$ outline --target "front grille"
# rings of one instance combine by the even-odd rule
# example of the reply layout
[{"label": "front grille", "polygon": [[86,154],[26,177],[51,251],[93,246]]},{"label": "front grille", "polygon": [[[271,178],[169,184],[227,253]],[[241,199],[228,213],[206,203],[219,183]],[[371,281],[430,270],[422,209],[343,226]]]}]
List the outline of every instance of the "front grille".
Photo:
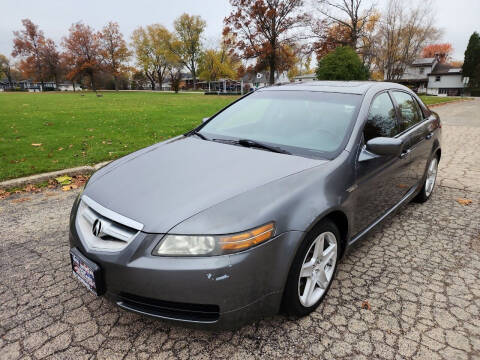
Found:
[{"label": "front grille", "polygon": [[[135,237],[140,231],[115,221],[105,215],[106,211],[101,212],[103,207],[95,205],[92,199],[82,197],[77,211],[76,224],[77,231],[81,236],[86,246],[91,250],[115,252],[124,249]],[[100,224],[98,233],[95,234],[94,225],[97,220]],[[114,214],[109,210],[108,215]]]},{"label": "front grille", "polygon": [[165,301],[147,298],[125,293],[118,294],[117,305],[128,310],[152,316],[170,319],[194,322],[200,322],[209,323],[217,321],[219,318],[219,305],[190,304]]}]

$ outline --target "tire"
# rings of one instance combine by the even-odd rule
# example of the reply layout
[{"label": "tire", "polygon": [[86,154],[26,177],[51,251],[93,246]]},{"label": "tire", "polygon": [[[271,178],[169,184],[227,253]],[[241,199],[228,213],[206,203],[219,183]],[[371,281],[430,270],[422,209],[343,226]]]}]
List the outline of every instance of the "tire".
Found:
[{"label": "tire", "polygon": [[438,171],[438,164],[439,162],[438,155],[434,154],[434,155],[430,160],[428,166],[426,170],[425,179],[421,190],[418,195],[414,198],[414,202],[423,203],[427,201],[431,196],[434,190],[437,175]]},{"label": "tire", "polygon": [[[296,254],[290,269],[283,296],[282,308],[287,314],[299,317],[307,315],[315,310],[319,305],[327,293],[335,276],[338,262],[341,252],[341,240],[340,233],[337,226],[330,220],[327,219],[322,221],[309,232],[300,246]],[[318,256],[323,238],[323,249],[321,259],[319,255],[314,262],[312,260],[316,253]],[[306,293],[308,289],[311,289],[310,296]]]}]

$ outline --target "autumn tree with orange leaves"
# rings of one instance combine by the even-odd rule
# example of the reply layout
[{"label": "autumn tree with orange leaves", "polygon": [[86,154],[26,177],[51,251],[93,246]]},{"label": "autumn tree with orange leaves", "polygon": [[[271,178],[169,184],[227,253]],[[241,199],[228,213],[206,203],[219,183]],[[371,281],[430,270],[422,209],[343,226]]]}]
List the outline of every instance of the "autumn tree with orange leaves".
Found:
[{"label": "autumn tree with orange leaves", "polygon": [[50,39],[47,39],[44,44],[41,50],[41,56],[43,69],[47,79],[54,79],[57,89],[59,82],[60,78],[63,74],[64,69],[62,65],[61,56],[54,41]]},{"label": "autumn tree with orange leaves", "polygon": [[95,81],[95,77],[102,68],[102,48],[99,34],[94,32],[94,30],[89,26],[79,22],[80,23],[73,24],[69,30],[69,35],[63,38],[62,44],[65,49],[64,57],[69,69],[67,76],[68,79],[73,79],[85,76],[85,75],[89,77],[90,83],[93,90],[96,91]]},{"label": "autumn tree with orange leaves", "polygon": [[102,30],[99,34],[100,48],[100,53],[103,59],[105,70],[113,76],[115,85],[115,90],[118,90],[118,76],[127,69],[127,63],[131,56],[131,52],[127,47],[126,41],[124,40],[123,35],[120,31],[118,23],[114,22],[109,22]]},{"label": "autumn tree with orange leaves", "polygon": [[255,59],[257,63],[257,70],[262,67],[269,70],[269,84],[275,84],[275,74],[281,67],[286,68],[294,55],[295,44],[299,37],[297,29],[304,26],[308,17],[302,10],[303,0],[229,0],[233,9],[230,15],[224,19],[225,26],[222,34],[230,39],[232,47],[236,48],[243,59]]},{"label": "autumn tree with orange leaves", "polygon": [[437,44],[431,44],[425,47],[422,52],[422,57],[427,58],[439,57],[438,58],[439,62],[444,63],[448,61],[452,52],[453,52],[453,48],[451,44],[449,43],[441,43]]},{"label": "autumn tree with orange leaves", "polygon": [[19,66],[20,69],[26,76],[34,78],[36,81],[40,81],[43,89],[45,78],[45,70],[42,57],[42,52],[46,42],[45,36],[38,26],[28,19],[23,19],[22,22],[24,29],[18,31],[14,31],[13,48],[12,57],[22,57]]}]

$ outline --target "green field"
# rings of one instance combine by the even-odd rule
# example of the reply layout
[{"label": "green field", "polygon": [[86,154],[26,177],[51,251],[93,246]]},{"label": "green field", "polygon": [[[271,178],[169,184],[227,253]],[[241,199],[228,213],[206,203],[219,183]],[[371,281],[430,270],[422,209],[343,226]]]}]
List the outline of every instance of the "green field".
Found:
[{"label": "green field", "polygon": [[[33,174],[100,162],[115,159],[138,149],[188,131],[200,123],[202,118],[213,114],[237,97],[205,96],[201,94],[183,93],[121,92],[104,92],[102,97],[98,97],[93,93],[43,93],[0,93],[0,181]],[[422,97],[427,104],[456,100],[458,98],[450,98],[426,96]]]},{"label": "green field", "polygon": [[98,97],[93,93],[55,93],[0,93],[0,181],[32,174],[62,169],[114,159],[144,147],[188,131],[200,123],[202,118],[210,116],[236,98],[225,96],[205,96],[201,94],[186,94],[139,92],[104,92],[102,97]]}]

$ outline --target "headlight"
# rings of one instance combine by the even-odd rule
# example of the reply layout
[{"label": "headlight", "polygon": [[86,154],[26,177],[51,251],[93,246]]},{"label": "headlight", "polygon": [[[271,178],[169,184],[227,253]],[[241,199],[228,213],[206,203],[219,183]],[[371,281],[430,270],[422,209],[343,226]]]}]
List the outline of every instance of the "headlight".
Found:
[{"label": "headlight", "polygon": [[261,243],[273,237],[275,232],[274,222],[240,233],[229,235],[217,235],[213,236],[207,235],[203,236],[181,235],[166,235],[155,248],[152,255],[165,256],[207,256],[227,254],[244,250]]}]

